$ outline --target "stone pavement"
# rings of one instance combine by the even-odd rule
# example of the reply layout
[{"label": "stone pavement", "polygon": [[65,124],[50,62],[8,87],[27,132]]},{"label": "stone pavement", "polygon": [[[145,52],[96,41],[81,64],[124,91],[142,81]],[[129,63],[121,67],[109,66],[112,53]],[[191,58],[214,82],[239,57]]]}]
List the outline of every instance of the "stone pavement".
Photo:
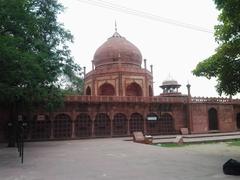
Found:
[{"label": "stone pavement", "polygon": [[95,139],[83,140],[61,141],[35,142],[30,142],[26,143],[24,164],[20,164],[20,158],[17,157],[17,152],[16,148],[6,148],[6,144],[0,144],[0,180],[105,180],[195,180],[232,180],[239,179],[239,177],[229,176],[224,175],[222,171],[222,165],[230,158],[240,160],[240,148],[227,146],[222,143],[207,145],[194,145],[185,147],[173,148],[160,147],[152,145],[147,145],[135,143],[131,141],[125,141],[121,138],[111,138],[107,139]]}]

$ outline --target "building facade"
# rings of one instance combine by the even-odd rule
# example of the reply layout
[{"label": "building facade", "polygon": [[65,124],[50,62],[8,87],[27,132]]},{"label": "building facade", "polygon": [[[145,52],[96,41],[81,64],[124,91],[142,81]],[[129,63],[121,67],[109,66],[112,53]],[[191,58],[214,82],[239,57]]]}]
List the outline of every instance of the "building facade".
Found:
[{"label": "building facade", "polygon": [[[192,97],[190,91],[190,85],[187,85],[188,91],[187,95],[182,94],[177,90],[180,86],[177,81],[169,79],[163,82],[161,87],[163,91],[161,95],[153,96],[153,84],[152,67],[148,71],[146,60],[142,60],[142,56],[139,49],[116,31],[113,35],[96,50],[92,63],[92,69],[89,73],[84,73],[84,95],[80,96],[67,96],[65,99],[64,107],[52,113],[48,113],[40,110],[37,114],[32,115],[32,120],[28,122],[29,125],[25,132],[26,139],[33,140],[64,139],[90,138],[93,137],[106,137],[129,136],[135,131],[141,131],[147,134],[155,135],[168,134],[179,134],[181,128],[188,128],[189,133],[231,132],[240,130],[240,100],[236,99],[220,98],[212,98]],[[8,115],[1,110],[0,140],[4,140],[7,135],[6,125],[8,122]],[[24,120],[26,115],[23,112],[19,117]]]}]

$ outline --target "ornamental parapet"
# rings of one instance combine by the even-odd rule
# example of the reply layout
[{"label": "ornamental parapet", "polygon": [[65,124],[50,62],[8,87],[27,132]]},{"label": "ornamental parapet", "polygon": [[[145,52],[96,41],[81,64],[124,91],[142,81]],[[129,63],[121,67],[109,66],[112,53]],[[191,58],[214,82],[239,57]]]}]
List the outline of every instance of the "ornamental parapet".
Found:
[{"label": "ornamental parapet", "polygon": [[187,103],[187,100],[186,96],[174,97],[162,97],[158,96],[152,97],[147,97],[129,96],[88,96],[84,95],[82,96],[66,96],[65,98],[65,102],[75,102],[92,103],[96,103],[109,102],[115,103],[113,102],[120,103],[118,102],[136,103]]},{"label": "ornamental parapet", "polygon": [[210,103],[225,104],[240,104],[240,99],[223,98],[220,97],[192,97],[191,100],[192,103]]}]

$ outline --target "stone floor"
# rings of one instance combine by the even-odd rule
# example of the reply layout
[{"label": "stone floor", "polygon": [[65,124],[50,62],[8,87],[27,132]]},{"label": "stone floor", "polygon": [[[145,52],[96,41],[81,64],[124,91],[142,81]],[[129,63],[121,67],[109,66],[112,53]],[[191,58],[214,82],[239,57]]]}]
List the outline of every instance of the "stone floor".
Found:
[{"label": "stone floor", "polygon": [[95,139],[83,140],[61,141],[37,142],[29,142],[25,144],[25,155],[24,164],[21,164],[16,148],[7,148],[5,144],[0,144],[0,180],[100,180],[104,179],[109,180],[196,180],[232,180],[239,179],[239,177],[229,176],[224,175],[222,171],[222,165],[230,158],[240,160],[240,147],[229,146],[225,143],[194,145],[184,147],[170,148],[134,143],[131,141],[124,141],[121,139],[108,138],[110,139]]}]

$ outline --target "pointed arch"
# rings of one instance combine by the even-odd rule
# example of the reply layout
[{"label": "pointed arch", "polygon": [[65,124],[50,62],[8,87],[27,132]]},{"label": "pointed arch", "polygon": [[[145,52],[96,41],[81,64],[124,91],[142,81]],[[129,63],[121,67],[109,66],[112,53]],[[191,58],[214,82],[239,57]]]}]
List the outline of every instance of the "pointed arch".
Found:
[{"label": "pointed arch", "polygon": [[208,111],[208,116],[209,126],[209,130],[218,130],[218,121],[217,110],[214,108],[210,108]]},{"label": "pointed arch", "polygon": [[140,85],[135,82],[134,82],[130,84],[129,84],[126,89],[126,96],[142,96],[142,89]]},{"label": "pointed arch", "polygon": [[236,120],[237,129],[240,129],[240,113],[237,113]]},{"label": "pointed arch", "polygon": [[[51,121],[49,120],[49,116],[45,115],[41,115],[43,114],[39,115],[35,115],[33,118],[33,121],[31,123],[31,138],[34,139],[49,139],[51,134]],[[41,116],[41,120],[40,118],[39,116]]]},{"label": "pointed arch", "polygon": [[153,96],[153,90],[151,85],[149,85],[149,95],[150,97]]},{"label": "pointed arch", "polygon": [[88,86],[86,89],[85,95],[86,94],[87,95],[91,95],[91,88]]},{"label": "pointed arch", "polygon": [[170,114],[166,113],[162,115],[161,114],[160,119],[159,126],[160,134],[175,134],[176,132],[174,125],[174,120],[172,116]]},{"label": "pointed arch", "polygon": [[70,117],[66,114],[59,114],[55,116],[54,123],[53,122],[54,136],[56,138],[70,138],[72,133],[72,123]]},{"label": "pointed arch", "polygon": [[111,134],[111,127],[110,120],[109,116],[105,113],[98,113],[96,116],[94,123],[95,133],[96,136],[110,136]]},{"label": "pointed arch", "polygon": [[148,133],[152,135],[154,134],[158,134],[160,133],[159,130],[159,122],[160,122],[158,117],[157,114],[153,113],[149,113],[147,116],[146,120],[147,132]]},{"label": "pointed arch", "polygon": [[118,113],[114,115],[113,124],[113,135],[127,135],[127,119],[125,114],[121,113]]},{"label": "pointed arch", "polygon": [[75,122],[75,135],[78,137],[87,137],[91,136],[91,128],[92,122],[89,115],[85,113],[82,113],[78,115]]},{"label": "pointed arch", "polygon": [[115,94],[115,89],[113,85],[109,83],[105,83],[101,85],[98,90],[98,95],[103,96],[114,96]]},{"label": "pointed arch", "polygon": [[143,116],[141,114],[137,113],[133,113],[131,116],[129,124],[130,133],[133,133],[135,131],[142,131],[143,133],[144,129],[144,123]]}]

